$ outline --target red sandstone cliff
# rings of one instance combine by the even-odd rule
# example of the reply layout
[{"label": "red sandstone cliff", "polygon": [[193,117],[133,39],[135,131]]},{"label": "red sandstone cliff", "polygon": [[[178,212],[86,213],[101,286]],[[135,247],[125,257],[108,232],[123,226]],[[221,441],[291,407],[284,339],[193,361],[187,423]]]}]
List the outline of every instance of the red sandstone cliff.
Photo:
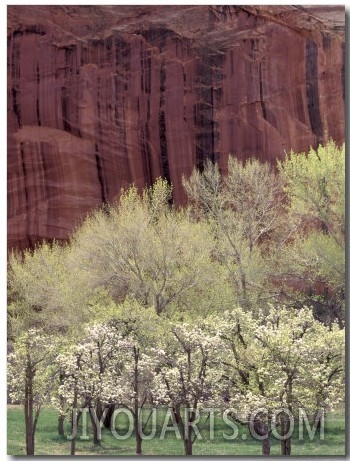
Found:
[{"label": "red sandstone cliff", "polygon": [[206,158],[218,160],[224,167],[229,152],[243,158],[253,155],[270,161],[290,150],[305,150],[332,137],[338,142],[344,141],[344,30],[345,12],[343,7],[243,6],[8,6],[8,247],[30,245],[40,238],[66,238],[75,226],[90,209],[117,196],[121,188],[133,182],[140,187],[161,175],[167,177],[174,185],[175,202],[180,203],[184,198],[180,176],[190,173],[194,165],[200,166]]}]

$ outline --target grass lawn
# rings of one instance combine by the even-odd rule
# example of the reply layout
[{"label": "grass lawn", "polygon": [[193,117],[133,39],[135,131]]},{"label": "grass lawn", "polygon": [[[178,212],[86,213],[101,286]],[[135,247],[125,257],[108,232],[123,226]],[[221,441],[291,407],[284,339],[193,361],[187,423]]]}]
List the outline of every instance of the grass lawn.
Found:
[{"label": "grass lawn", "polygon": [[[202,429],[201,424],[205,421],[206,415],[198,424],[202,439],[197,439],[193,447],[193,455],[261,455],[261,443],[250,436],[248,428],[237,425],[237,435],[234,440],[224,440],[223,433],[232,436],[233,430],[217,415],[213,421],[214,431],[210,440],[209,419]],[[304,440],[298,440],[299,434],[297,425],[293,433],[292,455],[314,456],[335,455],[345,455],[345,417],[343,413],[328,414],[325,419],[324,437],[322,441],[319,431],[315,433],[312,441],[304,424]],[[57,432],[57,413],[49,408],[44,408],[39,418],[35,442],[35,455],[70,455],[70,441],[65,437],[60,437]],[[91,427],[88,421],[86,434],[89,436],[89,440],[79,440],[83,432],[80,426],[77,438],[76,455],[100,455],[123,456],[135,454],[135,439],[132,435],[124,440],[119,440],[109,431],[102,429],[102,438],[100,446],[94,447],[92,442]],[[184,455],[182,440],[177,440],[174,430],[167,431],[163,440],[160,439],[165,413],[163,409],[156,413],[156,435],[148,440],[143,440],[142,449],[144,455]],[[7,432],[7,454],[12,455],[25,455],[25,433],[23,408],[12,405],[8,407]],[[128,419],[123,413],[116,418],[116,431],[121,435],[126,434],[128,427]],[[280,455],[279,442],[272,435],[271,440],[271,455]],[[71,433],[68,420],[65,426],[66,434]],[[150,435],[151,427],[144,432]],[[172,427],[170,422],[168,428]]]}]

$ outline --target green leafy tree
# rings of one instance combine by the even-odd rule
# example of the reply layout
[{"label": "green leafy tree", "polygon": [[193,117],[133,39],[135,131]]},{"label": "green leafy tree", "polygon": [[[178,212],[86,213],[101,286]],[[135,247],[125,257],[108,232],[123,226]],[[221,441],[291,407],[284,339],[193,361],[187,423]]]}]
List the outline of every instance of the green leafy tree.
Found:
[{"label": "green leafy tree", "polygon": [[67,332],[72,327],[78,327],[88,320],[93,313],[93,302],[97,295],[88,286],[83,284],[81,276],[81,269],[72,265],[73,256],[69,245],[57,242],[49,243],[44,242],[33,250],[28,249],[21,253],[12,253],[9,258],[8,283],[8,289],[9,305],[8,309],[9,323],[9,335],[11,340],[27,329],[32,327],[42,329],[49,333]]},{"label": "green leafy tree", "polygon": [[217,164],[207,163],[203,172],[196,170],[192,173],[191,177],[183,180],[184,186],[193,206],[195,213],[210,224],[216,244],[215,258],[227,269],[228,278],[233,289],[235,302],[246,308],[250,308],[275,296],[276,289],[269,284],[269,273],[268,260],[270,255],[286,237],[286,232],[283,218],[284,210],[281,193],[282,189],[279,179],[268,164],[264,164],[255,159],[251,159],[244,163],[231,156],[228,161],[228,170],[226,176],[220,173]]},{"label": "green leafy tree", "polygon": [[[335,319],[344,320],[345,312],[345,146],[339,147],[331,140],[326,146],[319,146],[317,150],[311,149],[308,154],[292,152],[283,162],[279,162],[279,170],[285,185],[285,191],[288,197],[290,217],[298,225],[298,232],[290,242],[283,249],[282,256],[276,265],[280,269],[281,281],[285,278],[284,290],[295,304],[307,304],[314,307],[315,315],[326,323],[331,323]],[[301,290],[290,289],[293,284],[301,286]]]},{"label": "green leafy tree", "polygon": [[289,156],[283,161],[278,162],[279,171],[284,181],[286,191],[290,200],[290,209],[301,220],[312,226],[314,220],[325,234],[330,235],[342,248],[344,244],[345,216],[345,145],[339,147],[331,140],[324,146],[319,146],[317,150],[311,149],[308,154],[291,152]]},{"label": "green leafy tree", "polygon": [[295,308],[307,305],[313,309],[315,317],[326,324],[331,325],[335,319],[343,323],[345,318],[345,250],[329,235],[316,230],[311,230],[306,234],[296,235],[293,240],[283,248],[282,256],[275,266],[278,275],[276,279],[280,286],[282,300]]},{"label": "green leafy tree", "polygon": [[151,190],[147,189],[141,197],[133,186],[123,193],[119,204],[106,207],[90,216],[74,236],[73,245],[77,262],[87,276],[87,283],[106,288],[116,301],[122,301],[127,294],[146,307],[153,307],[158,314],[165,312],[172,313],[177,310],[186,309],[186,300],[201,292],[203,287],[212,277],[210,261],[212,242],[205,226],[201,223],[193,222],[186,211],[176,211],[170,208],[166,200],[168,196],[166,183],[160,180]]}]

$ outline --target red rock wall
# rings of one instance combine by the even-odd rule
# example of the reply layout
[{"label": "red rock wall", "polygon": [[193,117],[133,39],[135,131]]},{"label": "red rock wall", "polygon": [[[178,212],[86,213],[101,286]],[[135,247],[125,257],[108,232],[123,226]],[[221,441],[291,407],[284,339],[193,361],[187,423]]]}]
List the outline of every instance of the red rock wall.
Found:
[{"label": "red rock wall", "polygon": [[38,239],[66,238],[88,211],[105,201],[115,199],[122,188],[133,182],[140,187],[161,175],[173,182],[175,203],[185,201],[180,179],[208,159],[219,160],[223,170],[230,152],[243,159],[254,155],[271,162],[291,149],[301,151],[332,138],[339,142],[344,141],[344,7],[279,7],[184,6],[8,6],[8,245],[22,247],[34,244]]}]

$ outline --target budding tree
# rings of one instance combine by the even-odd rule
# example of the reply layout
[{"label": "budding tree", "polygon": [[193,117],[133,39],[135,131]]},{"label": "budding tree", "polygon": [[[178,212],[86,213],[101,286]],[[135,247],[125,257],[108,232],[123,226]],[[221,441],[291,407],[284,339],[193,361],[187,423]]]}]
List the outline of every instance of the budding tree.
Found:
[{"label": "budding tree", "polygon": [[93,429],[94,444],[100,444],[100,426],[106,414],[103,410],[103,395],[106,377],[111,366],[122,367],[123,360],[121,354],[124,342],[121,335],[115,329],[111,329],[108,324],[94,324],[85,328],[85,336],[78,342],[56,357],[61,372],[62,382],[58,392],[58,399],[56,395],[52,402],[62,414],[72,413],[72,434],[71,455],[75,454],[75,441],[79,408],[88,408]]},{"label": "budding tree", "polygon": [[[228,404],[237,409],[241,420],[249,420],[251,413],[259,417],[250,421],[262,427],[253,429],[267,440],[270,430],[271,414],[283,408],[274,424],[280,426],[281,444],[281,454],[291,454],[291,446],[292,418],[298,415],[299,408],[303,409],[307,415],[311,417],[318,414],[319,409],[331,409],[339,403],[344,396],[344,332],[334,323],[330,329],[314,319],[311,310],[306,308],[298,310],[289,309],[282,307],[271,307],[269,312],[261,312],[257,319],[239,309],[227,314],[224,320],[216,320],[222,339],[226,343],[225,356],[222,360],[230,398]],[[269,451],[269,447],[267,442],[263,447],[266,455]],[[265,412],[256,412],[260,409]]]},{"label": "budding tree", "polygon": [[[171,406],[175,423],[178,427],[183,441],[185,454],[192,455],[194,441],[201,437],[196,425],[199,420],[198,409],[215,401],[215,394],[218,388],[218,383],[220,376],[218,369],[218,354],[221,348],[221,342],[217,335],[212,335],[205,326],[197,326],[184,323],[180,324],[172,324],[168,340],[161,346],[154,350],[159,364],[156,378],[158,398],[167,403]],[[184,406],[184,414],[180,410]]]},{"label": "budding tree", "polygon": [[[91,419],[95,444],[100,443],[101,437],[101,427],[109,417],[110,409],[114,410],[116,406],[121,406],[130,410],[133,417],[136,442],[136,453],[141,454],[142,438],[145,427],[142,427],[142,410],[145,404],[153,401],[152,388],[155,365],[155,361],[149,353],[150,345],[154,345],[157,328],[158,315],[151,309],[146,309],[132,301],[126,301],[123,306],[119,306],[114,312],[113,317],[108,321],[86,327],[85,334],[78,344],[71,346],[66,352],[59,355],[58,360],[62,374],[63,382],[59,389],[59,398],[55,398],[53,402],[62,414],[72,411],[72,437],[71,454],[75,454],[75,440],[78,416],[77,409],[88,408]],[[113,423],[114,421],[116,414],[112,414]]]},{"label": "budding tree", "polygon": [[122,364],[117,361],[112,361],[104,379],[103,399],[107,402],[128,409],[132,416],[136,443],[135,454],[142,454],[142,441],[145,436],[144,431],[154,409],[152,408],[144,425],[142,418],[144,412],[145,404],[157,404],[157,396],[155,390],[155,371],[157,367],[157,359],[153,352],[153,348],[159,339],[161,329],[159,316],[151,309],[146,309],[135,301],[127,300],[119,308],[110,322],[109,327],[119,332],[123,339],[120,343],[119,349],[121,352]]},{"label": "budding tree", "polygon": [[10,399],[16,403],[24,404],[26,441],[26,451],[27,455],[35,455],[35,434],[42,405],[49,402],[49,398],[57,383],[57,376],[58,372],[55,362],[59,342],[56,336],[44,334],[40,330],[32,328],[16,339],[13,345],[13,351],[8,358],[8,387]]}]

